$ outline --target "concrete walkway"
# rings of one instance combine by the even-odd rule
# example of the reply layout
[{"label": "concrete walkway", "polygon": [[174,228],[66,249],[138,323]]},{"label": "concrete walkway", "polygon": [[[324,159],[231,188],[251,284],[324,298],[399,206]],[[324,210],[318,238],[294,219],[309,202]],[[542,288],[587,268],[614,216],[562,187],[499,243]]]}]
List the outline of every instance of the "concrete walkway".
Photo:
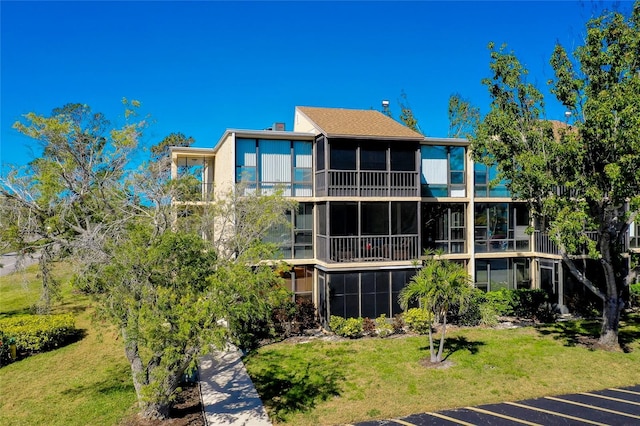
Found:
[{"label": "concrete walkway", "polygon": [[216,351],[200,359],[199,374],[201,396],[207,425],[260,426],[270,426],[271,424],[263,405],[242,361],[240,350],[231,346],[225,351]]}]

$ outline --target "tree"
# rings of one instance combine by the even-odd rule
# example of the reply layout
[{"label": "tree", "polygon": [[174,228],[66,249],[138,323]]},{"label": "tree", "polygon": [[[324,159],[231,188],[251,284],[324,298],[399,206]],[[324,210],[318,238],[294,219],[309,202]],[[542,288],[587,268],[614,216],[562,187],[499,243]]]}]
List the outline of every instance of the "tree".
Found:
[{"label": "tree", "polygon": [[[496,165],[514,197],[528,202],[531,211],[557,245],[565,263],[573,275],[603,301],[603,316],[599,344],[617,348],[619,320],[630,275],[624,242],[630,223],[637,218],[640,207],[640,75],[640,2],[635,2],[629,18],[620,13],[606,13],[588,22],[585,42],[571,57],[560,44],[555,47],[551,60],[556,77],[550,81],[553,93],[566,108],[571,119],[565,124],[545,120],[543,95],[526,80],[527,71],[514,54],[490,44],[492,78],[484,80],[492,99],[491,108],[478,127],[472,142],[473,153],[477,160]],[[602,269],[603,282],[591,281],[595,275],[580,267],[576,259],[585,255],[596,260]]]},{"label": "tree", "polygon": [[399,118],[402,123],[407,127],[421,134],[423,134],[413,113],[413,111],[409,103],[406,93],[403,90],[398,101],[401,111]]},{"label": "tree", "polygon": [[[229,340],[242,344],[247,324],[267,320],[271,306],[287,295],[280,286],[279,265],[265,261],[276,258],[275,246],[260,242],[272,226],[286,222],[285,211],[295,205],[278,193],[264,197],[254,192],[240,196],[233,192],[206,206],[181,206],[170,201],[179,192],[182,177],[172,181],[166,169],[159,164],[165,158],[155,157],[135,171],[129,169],[128,155],[136,146],[145,122],[128,123],[120,129],[112,129],[102,114],[93,113],[87,105],[72,104],[55,110],[50,117],[28,114],[26,123],[16,123],[18,130],[42,143],[43,153],[25,170],[13,170],[2,182],[0,197],[2,209],[0,232],[22,250],[40,251],[44,288],[50,296],[55,288],[48,275],[50,261],[72,254],[77,272],[73,285],[93,296],[100,314],[119,328],[143,417],[166,418],[175,391],[183,375],[211,345],[221,349]],[[229,237],[208,241],[201,237],[211,224],[226,224]],[[132,120],[137,102],[126,102],[126,119]]]},{"label": "tree", "polygon": [[477,124],[480,120],[480,111],[478,107],[473,106],[459,94],[456,93],[450,96],[448,106],[449,131],[447,136],[454,138],[469,137],[477,126]]},{"label": "tree", "polygon": [[13,128],[39,142],[42,149],[42,155],[31,162],[28,167],[11,170],[6,177],[0,177],[0,194],[5,200],[1,206],[0,236],[23,256],[38,253],[42,284],[42,292],[38,307],[41,312],[48,312],[52,298],[57,294],[57,284],[49,272],[51,262],[68,255],[93,257],[106,235],[117,234],[127,219],[121,206],[128,201],[121,185],[129,155],[136,147],[144,121],[130,122],[134,110],[139,104],[135,101],[129,102],[124,99],[126,124],[118,129],[108,129],[109,123],[101,113],[93,113],[87,105],[70,104],[54,109],[49,117],[30,113],[25,115],[25,122],[17,121]]},{"label": "tree", "polygon": [[430,359],[432,363],[441,363],[444,346],[448,313],[454,305],[458,307],[460,313],[465,311],[471,298],[473,288],[471,278],[462,265],[451,260],[440,258],[441,253],[435,253],[427,251],[425,254],[426,258],[421,269],[400,292],[398,298],[401,307],[406,311],[411,301],[417,301],[421,309],[423,309],[436,324],[442,323],[439,348],[436,354],[431,327],[429,329]]}]

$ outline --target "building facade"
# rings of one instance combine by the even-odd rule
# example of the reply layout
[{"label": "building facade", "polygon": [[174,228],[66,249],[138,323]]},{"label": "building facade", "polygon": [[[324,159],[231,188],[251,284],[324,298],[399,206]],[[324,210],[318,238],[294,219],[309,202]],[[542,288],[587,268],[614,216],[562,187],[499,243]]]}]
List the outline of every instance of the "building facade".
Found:
[{"label": "building facade", "polygon": [[[296,107],[293,131],[286,131],[281,123],[268,130],[227,130],[213,149],[172,147],[172,175],[177,176],[181,169],[199,170],[197,186],[189,198],[173,201],[197,205],[208,202],[220,191],[241,184],[244,190],[269,193],[279,188],[298,201],[297,211],[289,213],[290,227],[273,230],[269,240],[279,245],[282,257],[292,266],[284,278],[295,299],[311,299],[317,307],[320,318],[326,320],[331,315],[374,318],[384,314],[390,317],[401,312],[397,299],[399,292],[416,272],[415,265],[426,249],[442,250],[447,257],[464,265],[478,288],[485,290],[539,288],[547,291],[552,301],[560,306],[566,305],[566,275],[557,248],[543,232],[526,232],[532,223],[525,204],[512,199],[504,183],[495,183],[496,171],[472,160],[467,139],[425,137],[377,111],[303,107]],[[640,229],[636,223],[629,234],[629,246],[640,251]]]}]

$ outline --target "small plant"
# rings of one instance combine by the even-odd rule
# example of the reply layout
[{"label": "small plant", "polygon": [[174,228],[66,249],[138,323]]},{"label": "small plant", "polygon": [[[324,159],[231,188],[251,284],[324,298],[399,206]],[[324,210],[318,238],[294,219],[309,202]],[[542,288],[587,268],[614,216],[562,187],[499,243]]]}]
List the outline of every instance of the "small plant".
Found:
[{"label": "small plant", "polygon": [[416,308],[411,308],[405,312],[403,319],[410,331],[420,334],[427,334],[431,328],[433,321],[433,315],[429,312],[422,309]]},{"label": "small plant", "polygon": [[393,319],[392,324],[393,330],[395,334],[403,333],[406,325],[402,314],[396,314]]},{"label": "small plant", "polygon": [[382,338],[386,337],[394,333],[394,329],[393,325],[388,322],[385,314],[381,314],[375,321],[375,330],[378,336]]},{"label": "small plant", "polygon": [[346,319],[338,316],[331,316],[329,325],[333,332],[338,335],[344,337],[353,338],[357,338],[363,336],[363,318],[350,318]]},{"label": "small plant", "polygon": [[372,335],[376,333],[377,323],[373,320],[367,317],[366,317],[364,318],[363,319],[363,331],[364,335]]}]

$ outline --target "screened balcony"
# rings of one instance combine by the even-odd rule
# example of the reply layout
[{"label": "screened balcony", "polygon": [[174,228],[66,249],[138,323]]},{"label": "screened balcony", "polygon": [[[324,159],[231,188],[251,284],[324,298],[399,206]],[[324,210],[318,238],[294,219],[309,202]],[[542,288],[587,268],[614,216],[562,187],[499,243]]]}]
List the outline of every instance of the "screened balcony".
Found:
[{"label": "screened balcony", "polygon": [[395,235],[393,236],[346,236],[332,237],[318,236],[318,257],[329,262],[366,262],[397,261],[419,259],[420,253],[418,235]]},{"label": "screened balcony", "polygon": [[403,141],[381,141],[373,140],[359,141],[339,139],[328,141],[324,138],[319,138],[316,143],[317,150],[315,180],[316,196],[352,197],[416,197],[420,195],[420,178],[418,169],[419,151],[417,144]]}]

